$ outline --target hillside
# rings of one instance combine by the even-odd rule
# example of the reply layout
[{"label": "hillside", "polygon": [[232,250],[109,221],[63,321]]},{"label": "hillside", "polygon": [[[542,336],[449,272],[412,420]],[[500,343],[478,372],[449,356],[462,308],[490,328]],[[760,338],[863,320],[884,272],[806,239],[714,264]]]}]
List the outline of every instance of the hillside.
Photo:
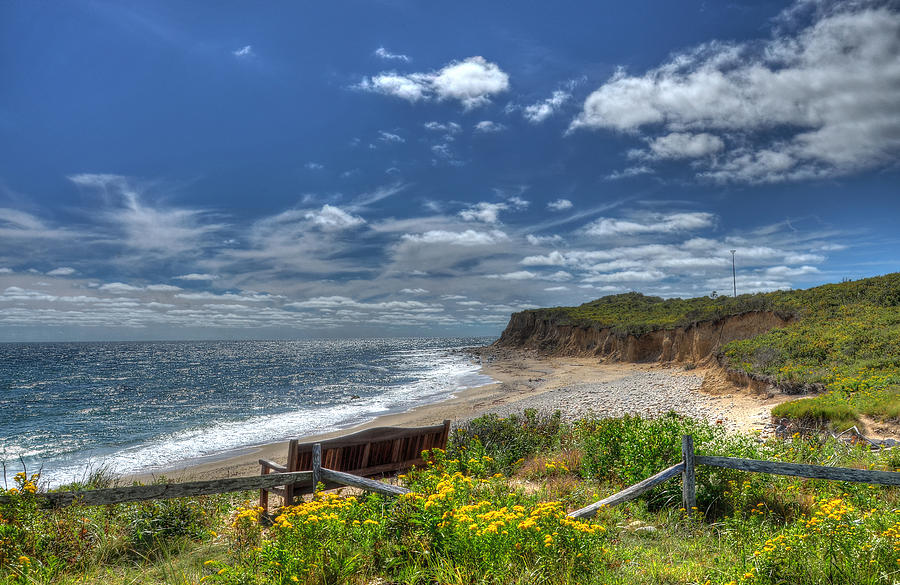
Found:
[{"label": "hillside", "polygon": [[549,353],[591,355],[615,361],[653,361],[692,364],[714,360],[731,372],[770,383],[789,393],[818,388],[828,391],[815,399],[789,403],[778,408],[774,414],[846,425],[858,421],[863,414],[883,419],[898,419],[900,409],[900,272],[887,275],[799,290],[715,298],[665,299],[630,293],[604,297],[579,306],[536,309],[513,314],[497,345],[505,347],[528,347]]}]

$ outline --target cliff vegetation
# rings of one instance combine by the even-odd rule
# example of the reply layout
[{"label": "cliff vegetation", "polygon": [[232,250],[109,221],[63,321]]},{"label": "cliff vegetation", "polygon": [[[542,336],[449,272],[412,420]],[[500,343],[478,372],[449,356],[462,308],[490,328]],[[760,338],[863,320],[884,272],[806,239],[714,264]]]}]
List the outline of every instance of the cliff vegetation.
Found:
[{"label": "cliff vegetation", "polygon": [[715,296],[686,299],[665,299],[632,293],[604,297],[579,306],[538,309],[514,314],[498,345],[531,347],[551,352],[592,354],[606,358],[627,361],[672,361],[690,363],[713,358],[730,371],[777,387],[786,392],[825,390],[820,396],[786,403],[773,410],[773,415],[806,419],[811,422],[845,427],[859,422],[863,415],[896,422],[900,416],[900,272],[882,276],[820,286],[815,288],[728,297]]}]

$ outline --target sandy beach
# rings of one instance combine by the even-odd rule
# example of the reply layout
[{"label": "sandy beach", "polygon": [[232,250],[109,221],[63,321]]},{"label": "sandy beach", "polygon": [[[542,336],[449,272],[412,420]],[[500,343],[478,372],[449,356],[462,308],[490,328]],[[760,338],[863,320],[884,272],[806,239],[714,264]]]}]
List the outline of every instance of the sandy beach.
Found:
[{"label": "sandy beach", "polygon": [[[699,368],[687,371],[680,367],[664,367],[657,364],[599,363],[597,358],[540,356],[534,352],[484,349],[472,357],[481,360],[481,373],[496,379],[496,383],[461,391],[451,399],[426,405],[404,412],[382,416],[362,425],[304,439],[323,439],[376,426],[414,426],[434,424],[449,418],[456,425],[486,413],[508,414],[530,408],[546,411],[560,410],[565,418],[574,419],[589,415],[602,416],[620,416],[627,413],[653,417],[672,411],[724,425],[730,430],[743,431],[757,430],[766,434],[771,431],[769,410],[788,397],[781,395],[756,395],[718,386],[713,393],[701,390],[706,370]],[[163,475],[171,482],[255,475],[259,473],[259,458],[267,459],[284,464],[287,452],[287,442],[278,442],[227,453],[179,468],[151,474],[139,474],[122,479],[149,482]]]}]

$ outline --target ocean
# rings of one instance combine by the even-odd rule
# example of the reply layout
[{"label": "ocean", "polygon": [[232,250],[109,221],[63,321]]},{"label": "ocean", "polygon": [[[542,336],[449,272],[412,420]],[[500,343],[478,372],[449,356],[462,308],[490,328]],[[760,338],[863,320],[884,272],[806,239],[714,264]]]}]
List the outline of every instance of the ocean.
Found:
[{"label": "ocean", "polygon": [[492,383],[469,356],[454,350],[490,342],[488,338],[406,338],[308,341],[116,342],[90,343],[0,343],[0,456],[8,479],[25,466],[29,474],[41,470],[43,483],[54,485],[84,479],[90,471],[103,467],[112,473],[162,472],[266,443],[345,428],[388,414],[449,398],[462,389]]}]

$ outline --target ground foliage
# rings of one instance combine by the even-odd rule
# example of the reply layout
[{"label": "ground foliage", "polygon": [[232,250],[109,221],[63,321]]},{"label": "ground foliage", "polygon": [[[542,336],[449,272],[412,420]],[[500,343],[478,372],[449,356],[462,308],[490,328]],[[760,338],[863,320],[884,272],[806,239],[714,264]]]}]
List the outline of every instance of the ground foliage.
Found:
[{"label": "ground foliage", "polygon": [[681,435],[691,432],[699,453],[893,470],[900,466],[900,452],[874,453],[815,435],[760,442],[752,435],[727,435],[720,427],[672,415],[653,420],[631,417],[563,423],[551,415],[534,413],[510,418],[486,417],[472,422],[467,432],[455,433],[448,449],[427,451],[427,465],[400,478],[414,492],[401,498],[327,493],[278,511],[268,522],[250,502],[236,506],[227,498],[200,498],[143,504],[46,510],[36,506],[37,477],[18,476],[0,509],[0,583],[213,583],[232,584],[290,583],[474,584],[601,583],[764,584],[789,583],[888,584],[900,579],[900,495],[896,488],[780,477],[701,467],[698,471],[698,510],[681,509],[678,481],[671,481],[639,499],[614,508],[603,508],[593,520],[571,520],[564,513],[610,494],[680,460]]}]

